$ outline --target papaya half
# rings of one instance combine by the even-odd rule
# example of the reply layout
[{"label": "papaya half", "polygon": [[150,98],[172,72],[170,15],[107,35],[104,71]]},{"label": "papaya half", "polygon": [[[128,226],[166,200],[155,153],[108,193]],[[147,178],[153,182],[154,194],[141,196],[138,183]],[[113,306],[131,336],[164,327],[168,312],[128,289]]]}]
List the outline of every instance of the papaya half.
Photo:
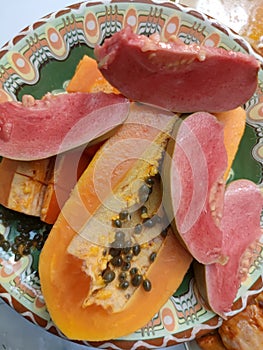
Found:
[{"label": "papaya half", "polygon": [[163,210],[160,169],[164,153],[173,127],[178,120],[174,114],[132,102],[128,118],[117,132],[103,144],[77,183],[70,197],[64,206],[47,239],[40,255],[39,271],[43,296],[52,319],[59,329],[70,339],[97,341],[121,337],[137,330],[148,322],[179,286],[192,261],[191,255],[184,249],[170,229]]}]

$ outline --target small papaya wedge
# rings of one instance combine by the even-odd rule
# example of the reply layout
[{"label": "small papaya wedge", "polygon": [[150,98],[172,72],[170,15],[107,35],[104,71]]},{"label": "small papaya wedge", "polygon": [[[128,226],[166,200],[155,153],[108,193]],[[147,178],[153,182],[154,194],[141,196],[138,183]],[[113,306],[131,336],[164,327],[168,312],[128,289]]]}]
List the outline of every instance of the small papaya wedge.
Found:
[{"label": "small papaya wedge", "polygon": [[31,161],[25,161],[2,158],[0,165],[0,204],[10,209],[29,215],[40,217],[41,221],[51,224],[54,223],[60,211],[68,197],[77,180],[83,172],[102,143],[98,143],[87,147],[79,147],[70,151],[52,157]]},{"label": "small papaya wedge", "polygon": [[214,113],[217,119],[223,124],[224,128],[224,143],[227,153],[228,164],[227,165],[227,169],[225,170],[224,179],[226,181],[229,175],[230,171],[232,165],[239,147],[240,142],[244,133],[246,124],[246,111],[241,107],[235,108],[237,109],[222,112],[220,113]]},{"label": "small papaya wedge", "polygon": [[103,76],[98,68],[96,60],[86,55],[85,54],[78,64],[75,72],[73,76],[66,87],[66,91],[70,93],[79,92],[95,92],[102,91],[106,93],[119,93]]},{"label": "small papaya wedge", "polygon": [[53,166],[48,183],[47,183],[42,205],[41,203],[40,219],[45,222],[50,224],[54,224],[64,204],[68,198],[77,181],[86,168],[101,145],[103,143],[98,143],[87,147],[82,147],[57,155],[53,161]]},{"label": "small papaya wedge", "polygon": [[0,194],[0,204],[10,209],[29,215],[40,216],[43,200],[47,187],[48,180],[54,164],[54,159],[52,158],[30,161],[20,161],[4,158],[1,159],[0,166],[0,185],[1,189]]},{"label": "small papaya wedge", "polygon": [[177,119],[174,114],[138,104],[132,103],[128,118],[118,131],[101,147],[77,183],[70,197],[64,206],[47,239],[40,255],[39,269],[42,291],[51,317],[60,330],[68,337],[72,339],[96,341],[120,337],[137,330],[148,322],[179,286],[192,261],[192,257],[181,245],[167,226],[167,221],[162,208],[162,190],[159,172],[162,159],[171,131]]}]

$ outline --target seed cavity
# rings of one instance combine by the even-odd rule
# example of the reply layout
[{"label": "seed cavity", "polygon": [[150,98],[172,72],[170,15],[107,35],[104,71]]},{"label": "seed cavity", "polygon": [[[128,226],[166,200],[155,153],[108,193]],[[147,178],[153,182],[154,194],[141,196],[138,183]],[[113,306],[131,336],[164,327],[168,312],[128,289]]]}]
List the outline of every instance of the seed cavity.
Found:
[{"label": "seed cavity", "polygon": [[[152,286],[150,280],[144,276],[144,266],[143,268],[143,273],[136,264],[137,258],[143,249],[151,249],[152,242],[138,244],[136,236],[141,234],[143,230],[152,228],[157,224],[161,224],[163,219],[159,215],[150,213],[149,206],[145,204],[148,200],[153,190],[155,182],[160,180],[156,178],[158,175],[158,170],[155,166],[155,171],[148,174],[144,179],[144,181],[138,189],[138,197],[140,208],[136,210],[136,212],[131,211],[131,208],[124,208],[114,215],[111,219],[114,232],[114,238],[110,245],[110,247],[104,251],[103,255],[106,260],[107,258],[107,268],[100,273],[106,285],[110,283],[116,279],[118,281],[116,285],[120,289],[125,290],[130,287],[137,287],[141,286],[147,292],[151,290]],[[149,263],[153,263],[158,253],[151,251],[150,253],[146,253]],[[139,218],[139,222],[135,223],[134,227],[131,227],[132,220],[135,213],[137,215],[133,218]],[[132,235],[127,237],[126,228],[132,229]],[[161,233],[161,237],[165,237],[167,234],[167,230],[163,230]],[[125,294],[126,297],[131,294]]]},{"label": "seed cavity", "polygon": [[[12,253],[15,261],[19,261],[23,256],[30,255],[35,250],[41,250],[47,238],[49,233],[52,226],[44,223],[39,220],[39,218],[26,215],[11,210],[0,206],[0,220],[1,224],[5,227],[12,227],[12,230],[6,230],[6,235],[1,233],[0,234],[0,247],[3,251]],[[9,234],[11,231],[11,235]]]}]

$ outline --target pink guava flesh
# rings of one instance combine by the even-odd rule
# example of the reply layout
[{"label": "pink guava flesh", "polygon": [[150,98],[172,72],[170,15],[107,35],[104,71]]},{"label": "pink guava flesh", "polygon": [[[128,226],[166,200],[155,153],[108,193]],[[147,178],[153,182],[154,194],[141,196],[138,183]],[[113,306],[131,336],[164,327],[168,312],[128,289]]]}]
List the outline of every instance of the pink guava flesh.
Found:
[{"label": "pink guava flesh", "polygon": [[263,204],[263,197],[259,188],[256,184],[248,180],[236,180],[228,185],[225,193],[224,202],[224,209],[221,224],[221,229],[223,233],[223,241],[222,250],[224,255],[228,257],[227,263],[223,265],[217,263],[205,266],[206,291],[209,303],[214,312],[223,316],[230,311],[234,300],[236,296],[241,283],[241,279],[245,277],[241,274],[242,264],[249,265],[248,261],[244,261],[245,253],[248,248],[261,236],[262,232],[260,226],[260,217]]},{"label": "pink guava flesh", "polygon": [[45,158],[55,155],[88,143],[97,138],[101,137],[123,123],[128,116],[129,108],[129,101],[123,96],[99,92],[97,93],[81,93],[61,94],[54,96],[49,94],[41,100],[29,99],[30,103],[23,103],[15,101],[9,102],[4,102],[0,104],[0,155],[7,158],[22,160],[31,160]]},{"label": "pink guava flesh", "polygon": [[256,89],[259,64],[255,57],[240,52],[228,51],[221,48],[205,47],[194,44],[186,45],[178,39],[176,41],[162,42],[156,34],[150,37],[133,33],[132,28],[128,26],[104,41],[103,46],[97,46],[94,51],[100,69],[105,78],[125,96],[130,99],[159,106],[166,109],[179,112],[192,112],[199,111],[218,112],[233,109],[243,104],[252,96]]},{"label": "pink guava flesh", "polygon": [[196,260],[204,264],[209,264],[224,259],[222,252],[222,231],[220,228],[220,223],[223,206],[223,200],[224,188],[223,177],[227,164],[227,155],[224,143],[224,136],[223,125],[211,114],[204,112],[199,112],[191,115],[182,122],[177,134],[175,148],[172,157],[170,173],[170,188],[172,195],[172,207],[177,229],[179,234],[190,252]]}]

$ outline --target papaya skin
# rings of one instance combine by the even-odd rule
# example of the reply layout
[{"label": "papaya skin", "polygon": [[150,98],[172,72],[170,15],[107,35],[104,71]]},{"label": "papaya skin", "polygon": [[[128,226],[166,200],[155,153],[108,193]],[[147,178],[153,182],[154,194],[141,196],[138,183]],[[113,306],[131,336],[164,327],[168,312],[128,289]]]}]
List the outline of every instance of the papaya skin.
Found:
[{"label": "papaya skin", "polygon": [[[78,340],[99,341],[122,337],[137,330],[148,322],[179,286],[192,261],[192,257],[180,244],[170,230],[154,261],[151,265],[146,276],[152,282],[152,288],[150,292],[145,292],[141,286],[136,290],[122,311],[113,313],[95,304],[83,307],[83,303],[88,294],[91,280],[82,268],[83,264],[82,260],[68,253],[68,247],[86,222],[96,211],[104,199],[99,194],[104,194],[108,179],[105,175],[111,174],[111,188],[115,188],[135,163],[138,158],[138,153],[134,146],[132,150],[131,145],[139,144],[138,140],[144,139],[148,142],[154,142],[158,137],[159,133],[170,129],[171,125],[174,121],[174,115],[156,111],[154,116],[151,108],[134,104],[131,108],[132,114],[116,134],[101,147],[79,180],[54,225],[40,255],[39,270],[42,290],[48,310],[52,319],[57,326],[68,338]],[[113,154],[111,146],[116,144],[124,146]],[[106,155],[107,162],[102,162],[101,169],[98,161]],[[116,162],[119,167],[111,171]],[[95,184],[100,187],[94,187],[94,179],[99,181]],[[119,144],[123,140],[128,141]],[[141,153],[146,150],[142,148]],[[133,157],[137,154],[137,159]]]}]

